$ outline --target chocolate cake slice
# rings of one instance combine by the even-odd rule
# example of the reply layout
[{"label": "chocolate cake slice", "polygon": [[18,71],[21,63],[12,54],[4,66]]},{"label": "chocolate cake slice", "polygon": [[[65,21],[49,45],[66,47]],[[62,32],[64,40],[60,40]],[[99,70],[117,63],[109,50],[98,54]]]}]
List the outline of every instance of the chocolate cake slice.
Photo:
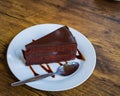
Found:
[{"label": "chocolate cake slice", "polygon": [[77,45],[76,41],[72,34],[67,26],[64,26],[60,28],[41,38],[37,40],[32,40],[34,41],[30,43],[25,46],[26,48],[25,52],[23,49],[23,53],[26,63],[26,65],[38,64],[49,63],[64,61],[67,61],[75,58],[76,57]]}]

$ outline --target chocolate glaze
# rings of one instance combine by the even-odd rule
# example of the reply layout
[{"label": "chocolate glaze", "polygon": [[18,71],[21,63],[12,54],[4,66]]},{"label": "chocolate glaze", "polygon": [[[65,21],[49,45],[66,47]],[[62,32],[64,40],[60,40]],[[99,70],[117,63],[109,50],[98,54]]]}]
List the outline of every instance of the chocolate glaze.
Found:
[{"label": "chocolate glaze", "polygon": [[37,40],[32,40],[34,41],[26,45],[26,51],[22,51],[25,59],[26,61],[26,65],[38,64],[49,63],[57,62],[66,61],[73,59],[75,59],[75,55],[77,50],[77,44],[75,39],[70,31],[67,26],[64,26],[60,28],[45,36]]},{"label": "chocolate glaze", "polygon": [[70,31],[67,26],[64,26],[60,28],[50,33],[51,34],[46,35],[39,39],[35,41],[34,39],[34,42],[32,42],[27,45],[26,44],[26,48],[32,47],[35,46],[37,47],[38,45],[41,46],[53,46],[67,44],[75,43],[76,45],[76,40],[75,39]]}]

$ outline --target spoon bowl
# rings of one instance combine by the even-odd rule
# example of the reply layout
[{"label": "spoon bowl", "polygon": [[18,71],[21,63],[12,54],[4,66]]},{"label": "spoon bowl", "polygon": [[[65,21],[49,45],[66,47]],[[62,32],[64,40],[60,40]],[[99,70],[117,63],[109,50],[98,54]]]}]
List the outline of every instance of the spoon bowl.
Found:
[{"label": "spoon bowl", "polygon": [[79,67],[79,63],[75,62],[70,62],[72,63],[65,64],[62,66],[58,67],[58,68],[55,74],[61,75],[62,76],[66,76],[70,75],[75,72],[78,68]]}]

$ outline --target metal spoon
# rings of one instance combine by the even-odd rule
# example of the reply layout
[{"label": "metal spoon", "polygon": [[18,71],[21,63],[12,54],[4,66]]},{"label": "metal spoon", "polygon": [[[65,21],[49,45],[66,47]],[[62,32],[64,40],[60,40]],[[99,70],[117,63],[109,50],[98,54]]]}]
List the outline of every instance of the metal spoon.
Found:
[{"label": "metal spoon", "polygon": [[52,73],[50,73],[42,75],[38,75],[34,77],[30,78],[26,80],[16,82],[12,83],[11,82],[11,86],[17,86],[22,85],[26,83],[38,80],[43,79],[49,76],[52,76],[56,74],[62,76],[66,76],[70,75],[75,72],[78,68],[79,67],[79,63],[75,62],[70,63],[66,64],[65,64],[59,67],[58,68],[56,72]]}]

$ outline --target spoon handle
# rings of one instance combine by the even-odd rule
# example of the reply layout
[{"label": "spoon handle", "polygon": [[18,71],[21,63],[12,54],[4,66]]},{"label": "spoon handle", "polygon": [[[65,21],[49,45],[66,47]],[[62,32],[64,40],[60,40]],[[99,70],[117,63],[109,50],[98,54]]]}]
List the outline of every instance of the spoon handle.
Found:
[{"label": "spoon handle", "polygon": [[22,85],[29,82],[35,81],[46,78],[47,77],[54,75],[56,73],[47,73],[49,74],[39,75],[36,76],[25,80],[12,83],[11,82],[11,86],[17,86]]}]

